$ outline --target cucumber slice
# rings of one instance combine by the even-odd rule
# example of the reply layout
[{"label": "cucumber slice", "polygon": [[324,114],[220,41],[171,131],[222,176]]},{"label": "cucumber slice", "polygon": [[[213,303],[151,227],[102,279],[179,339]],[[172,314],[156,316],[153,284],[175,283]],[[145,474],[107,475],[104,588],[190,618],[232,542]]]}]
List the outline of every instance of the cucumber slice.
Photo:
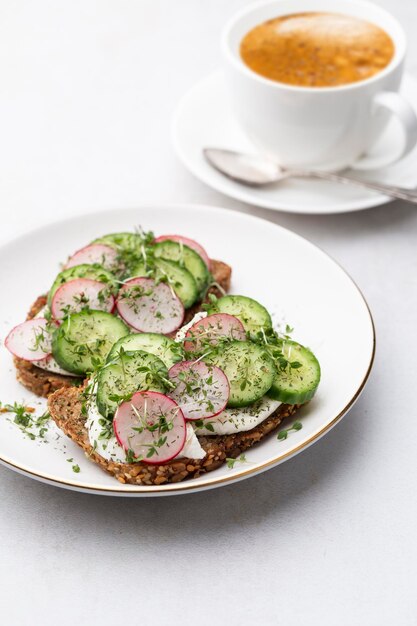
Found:
[{"label": "cucumber slice", "polygon": [[119,233],[111,233],[97,239],[92,243],[103,243],[114,247],[118,253],[118,260],[124,271],[122,271],[122,275],[127,276],[131,275],[132,268],[143,259],[144,243],[146,246],[146,237],[141,235],[142,234],[127,232],[121,232]]},{"label": "cucumber slice", "polygon": [[100,311],[86,310],[69,315],[54,333],[52,343],[52,353],[59,365],[69,372],[79,375],[83,375],[94,370],[105,362],[107,356],[114,343],[130,332],[125,323],[119,318],[109,313]]},{"label": "cucumber slice", "polygon": [[97,264],[89,265],[91,264],[80,264],[82,265],[77,265],[64,270],[58,274],[48,294],[48,306],[51,307],[52,299],[58,288],[63,284],[75,278],[87,278],[110,285],[116,288],[116,279],[114,274]]},{"label": "cucumber slice", "polygon": [[249,405],[263,397],[270,388],[277,373],[273,359],[263,346],[248,342],[233,341],[204,360],[219,367],[226,375],[229,381],[230,387],[229,407],[241,407]]},{"label": "cucumber slice", "polygon": [[184,244],[170,240],[165,240],[154,245],[154,254],[156,258],[161,258],[177,262],[182,267],[186,268],[192,275],[196,282],[199,295],[203,292],[209,281],[209,273],[206,264],[197,252]]},{"label": "cucumber slice", "polygon": [[227,295],[217,300],[209,310],[209,314],[218,312],[232,315],[238,318],[242,323],[246,331],[252,333],[260,332],[261,328],[265,329],[272,327],[272,322],[271,317],[265,307],[255,300],[246,296],[236,295]]},{"label": "cucumber slice", "polygon": [[133,351],[119,352],[112,363],[107,364],[99,373],[97,377],[97,405],[100,413],[105,417],[113,416],[119,405],[137,391],[151,391],[165,392],[165,385],[162,379],[167,379],[168,371],[163,362],[156,356],[143,351]]},{"label": "cucumber slice", "polygon": [[143,262],[138,263],[132,270],[132,276],[145,276],[152,277],[156,280],[165,279],[168,284],[171,285],[175,292],[182,302],[185,308],[189,308],[198,298],[199,293],[196,282],[190,272],[176,263],[172,261],[161,259],[156,259],[152,266],[148,266]]},{"label": "cucumber slice", "polygon": [[111,233],[95,239],[92,243],[104,243],[110,245],[114,247],[119,248],[126,250],[139,249],[143,241],[142,236],[136,233],[126,232],[122,232],[118,233]]},{"label": "cucumber slice", "polygon": [[272,385],[267,395],[272,398],[288,404],[302,404],[308,402],[314,395],[318,387],[320,381],[321,373],[319,362],[311,351],[307,348],[293,341],[285,340],[280,349],[284,359],[289,362],[287,366],[283,366],[277,363],[277,372]]},{"label": "cucumber slice", "polygon": [[134,333],[124,337],[117,341],[111,350],[107,358],[107,362],[111,361],[119,352],[121,347],[126,351],[133,351],[140,350],[157,356],[166,365],[168,369],[178,362],[184,359],[184,355],[183,350],[180,344],[162,334],[154,333]]}]

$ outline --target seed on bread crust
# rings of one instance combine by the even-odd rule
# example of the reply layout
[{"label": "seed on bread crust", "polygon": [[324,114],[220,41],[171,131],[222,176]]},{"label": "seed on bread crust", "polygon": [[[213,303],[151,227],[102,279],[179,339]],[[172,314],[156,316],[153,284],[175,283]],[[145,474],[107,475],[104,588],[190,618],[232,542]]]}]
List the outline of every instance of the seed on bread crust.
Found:
[{"label": "seed on bread crust", "polygon": [[51,395],[48,400],[49,413],[59,428],[86,452],[87,457],[116,478],[122,483],[138,485],[156,485],[179,482],[187,478],[195,478],[205,473],[218,468],[226,462],[226,458],[236,458],[276,429],[283,420],[294,414],[299,406],[281,404],[273,414],[252,430],[224,436],[199,436],[199,441],[206,453],[205,457],[199,460],[184,458],[180,458],[161,465],[151,465],[143,463],[120,463],[104,459],[95,451],[90,443],[84,417],[82,413],[82,402],[80,389],[74,388],[60,389]]}]

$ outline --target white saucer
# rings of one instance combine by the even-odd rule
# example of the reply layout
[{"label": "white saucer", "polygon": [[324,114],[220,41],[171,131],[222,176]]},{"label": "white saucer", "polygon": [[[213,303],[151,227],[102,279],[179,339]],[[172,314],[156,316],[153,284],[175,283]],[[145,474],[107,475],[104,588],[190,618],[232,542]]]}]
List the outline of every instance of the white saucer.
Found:
[{"label": "white saucer", "polygon": [[[188,170],[204,183],[228,196],[259,207],[296,213],[309,213],[314,214],[337,213],[359,210],[383,204],[389,201],[386,196],[356,187],[319,181],[295,180],[285,181],[276,185],[263,188],[249,188],[229,180],[213,169],[204,159],[202,152],[203,147],[221,147],[255,153],[256,149],[245,136],[232,115],[223,71],[217,71],[199,82],[187,93],[180,103],[175,114],[173,124],[173,140],[176,152]],[[397,164],[372,172],[354,172],[356,177],[412,188],[417,187],[417,148],[409,155]],[[387,154],[394,154],[401,143],[401,133],[397,122],[393,120],[372,152],[372,158],[379,158]],[[417,81],[407,74],[403,83],[402,91],[417,110]]]}]

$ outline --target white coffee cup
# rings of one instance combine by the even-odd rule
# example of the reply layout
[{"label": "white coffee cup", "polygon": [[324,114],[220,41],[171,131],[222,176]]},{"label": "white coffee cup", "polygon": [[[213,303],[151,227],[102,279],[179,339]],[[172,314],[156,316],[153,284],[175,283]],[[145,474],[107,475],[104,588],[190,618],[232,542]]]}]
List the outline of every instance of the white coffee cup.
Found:
[{"label": "white coffee cup", "polygon": [[[224,30],[222,44],[226,65],[226,74],[231,93],[234,113],[239,123],[251,141],[262,151],[288,167],[305,167],[328,170],[338,170],[350,166],[365,169],[384,165],[406,155],[417,143],[417,117],[412,107],[398,92],[401,84],[406,46],[405,33],[394,17],[374,4],[360,0],[273,0],[247,7],[231,19]],[[247,67],[240,56],[240,42],[247,32],[257,25],[271,18],[306,11],[339,13],[354,16],[376,24],[389,34],[395,44],[395,52],[392,60],[383,70],[366,80],[335,87],[306,87],[284,84],[263,77]],[[392,115],[396,116],[405,133],[401,154],[384,155],[384,162],[361,159],[381,135]]]}]

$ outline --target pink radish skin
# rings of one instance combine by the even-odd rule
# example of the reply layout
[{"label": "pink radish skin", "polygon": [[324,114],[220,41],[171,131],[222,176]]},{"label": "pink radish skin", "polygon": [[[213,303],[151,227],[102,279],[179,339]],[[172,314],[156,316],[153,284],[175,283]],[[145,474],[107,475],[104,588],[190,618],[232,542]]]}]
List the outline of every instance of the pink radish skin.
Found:
[{"label": "pink radish skin", "polygon": [[229,381],[223,371],[216,366],[210,366],[201,361],[185,361],[176,364],[170,368],[168,375],[170,380],[177,386],[169,392],[169,396],[174,399],[181,409],[185,418],[189,420],[198,420],[216,416],[226,408],[230,393]]},{"label": "pink radish skin", "polygon": [[153,332],[167,335],[176,331],[182,324],[184,317],[184,308],[181,301],[169,286],[165,283],[156,283],[152,278],[138,277],[125,282],[119,292],[116,304],[118,313],[129,326],[140,332]]},{"label": "pink radish skin", "polygon": [[115,305],[115,300],[112,294],[108,290],[108,286],[104,283],[90,279],[82,278],[78,278],[65,283],[58,288],[53,297],[51,305],[51,310],[53,317],[57,320],[61,320],[69,313],[74,313],[86,308],[108,312],[112,312]]},{"label": "pink radish skin", "polygon": [[[26,321],[13,328],[5,339],[5,347],[15,356],[25,360],[34,362],[43,360],[51,354],[52,337],[50,331],[50,322],[44,318],[40,317]],[[57,325],[54,321],[52,324]]]},{"label": "pink radish skin", "polygon": [[96,244],[91,244],[82,248],[73,254],[68,260],[63,269],[65,269],[82,264],[98,264],[111,271],[118,264],[117,262],[118,252],[110,246],[98,243]]},{"label": "pink radish skin", "polygon": [[[114,432],[119,443],[125,451],[131,450],[136,458],[143,457],[143,462],[154,465],[168,462],[177,456],[184,447],[186,439],[186,423],[180,407],[170,398],[159,392],[147,391],[141,391],[134,394],[130,400],[122,403],[117,410],[113,422]],[[153,430],[149,430],[161,421],[164,420],[159,428]],[[167,438],[162,444],[157,445],[157,441]],[[142,432],[138,432],[137,428],[143,428]],[[167,423],[171,429],[165,428]]]},{"label": "pink radish skin", "polygon": [[155,244],[163,241],[168,240],[174,241],[182,243],[197,252],[204,261],[210,271],[211,266],[210,259],[207,253],[203,247],[199,243],[192,239],[179,235],[164,235],[155,239]]},{"label": "pink radish skin", "polygon": [[196,322],[186,333],[184,344],[185,351],[193,352],[201,350],[203,344],[199,337],[211,345],[217,345],[219,337],[227,337],[233,340],[246,341],[246,332],[242,323],[239,319],[229,314],[223,313],[217,313],[208,316]]}]

